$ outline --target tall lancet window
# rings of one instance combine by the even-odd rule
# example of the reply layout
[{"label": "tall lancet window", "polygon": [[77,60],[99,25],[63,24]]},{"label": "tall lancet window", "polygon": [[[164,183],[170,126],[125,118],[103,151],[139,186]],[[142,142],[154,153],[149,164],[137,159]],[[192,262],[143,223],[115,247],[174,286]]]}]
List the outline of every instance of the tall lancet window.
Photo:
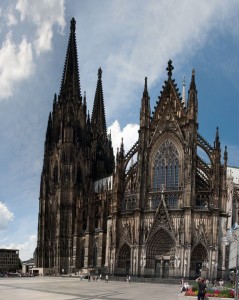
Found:
[{"label": "tall lancet window", "polygon": [[173,143],[173,142],[167,139],[163,143],[158,150],[154,163],[153,170],[153,188],[156,189],[160,189],[165,188],[169,190],[172,189],[172,190],[177,189],[177,188],[179,184],[179,154],[177,149]]}]

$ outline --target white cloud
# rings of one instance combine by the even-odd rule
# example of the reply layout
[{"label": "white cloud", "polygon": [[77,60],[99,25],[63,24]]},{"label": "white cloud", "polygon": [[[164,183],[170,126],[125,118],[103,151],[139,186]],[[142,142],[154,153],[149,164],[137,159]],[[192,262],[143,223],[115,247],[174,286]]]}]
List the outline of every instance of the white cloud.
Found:
[{"label": "white cloud", "polygon": [[9,222],[13,220],[14,216],[12,212],[10,212],[6,205],[4,203],[0,202],[0,230],[6,229]]},{"label": "white cloud", "polygon": [[7,21],[7,25],[10,26],[16,25],[18,23],[16,18],[14,14],[11,12],[10,12],[6,15]]},{"label": "white cloud", "polygon": [[65,11],[64,0],[50,0],[52,1],[46,0],[39,1],[23,0],[18,0],[16,7],[16,9],[20,12],[21,16],[21,21],[28,20],[37,26],[35,42],[36,53],[39,55],[42,52],[46,52],[52,49],[53,25],[58,25],[61,32],[65,26],[64,9]]},{"label": "white cloud", "polygon": [[11,34],[8,34],[0,50],[0,98],[6,98],[12,95],[14,83],[22,80],[23,79],[27,78],[32,74],[34,70],[34,66],[32,58],[32,51],[31,44],[27,42],[26,38],[23,36],[21,43],[17,46],[11,39]]},{"label": "white cloud", "polygon": [[1,248],[11,249],[15,249],[19,250],[19,256],[22,261],[28,260],[29,259],[33,257],[33,254],[35,250],[37,242],[37,238],[36,235],[31,235],[26,242],[22,243],[23,244],[17,243],[12,243],[8,245],[0,245]]},{"label": "white cloud", "polygon": [[128,124],[121,130],[119,122],[117,120],[108,128],[108,132],[111,132],[112,142],[113,147],[115,156],[117,152],[117,148],[120,148],[121,142],[123,137],[123,140],[125,152],[129,151],[130,149],[138,139],[138,135],[139,125],[137,124]]},{"label": "white cloud", "polygon": [[[153,0],[145,2],[141,1],[122,1],[107,1],[100,9],[89,4],[85,11],[79,12],[80,45],[84,44],[84,59],[81,68],[83,87],[85,78],[92,81],[95,76],[97,66],[101,65],[104,72],[104,89],[106,102],[111,100],[108,112],[113,115],[122,107],[125,110],[136,101],[137,91],[143,88],[144,76],[148,77],[149,88],[155,85],[159,78],[166,78],[166,69],[168,59],[173,59],[174,66],[179,70],[179,66],[183,65],[182,61],[188,59],[203,48],[210,38],[212,42],[215,37],[213,29],[217,28],[218,32],[231,28],[231,19],[238,11],[238,4],[234,0],[229,4],[223,1],[195,1]],[[92,93],[88,98],[93,99],[93,92],[92,88]],[[96,54],[95,49],[101,49]],[[100,22],[103,18],[106,22]],[[82,23],[84,27],[81,31]],[[88,39],[93,42],[89,43]]]}]

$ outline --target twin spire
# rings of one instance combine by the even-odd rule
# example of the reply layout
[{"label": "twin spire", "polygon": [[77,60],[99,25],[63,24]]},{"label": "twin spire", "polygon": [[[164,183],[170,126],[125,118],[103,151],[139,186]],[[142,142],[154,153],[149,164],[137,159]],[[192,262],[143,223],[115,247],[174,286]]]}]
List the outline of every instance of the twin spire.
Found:
[{"label": "twin spire", "polygon": [[[70,28],[70,34],[66,56],[62,79],[59,97],[61,101],[69,100],[74,101],[78,101],[82,102],[81,90],[80,85],[80,79],[78,67],[78,61],[76,39],[75,33],[76,27],[76,22],[74,18],[72,18]],[[105,134],[106,134],[106,128],[105,113],[103,93],[102,82],[102,70],[100,67],[98,70],[98,78],[93,109],[91,123],[97,125],[99,130]],[[193,68],[191,81],[190,85],[190,89],[197,93],[195,81],[195,71]],[[172,76],[172,72],[174,68],[172,64],[172,60],[168,60],[168,65],[166,69],[168,72],[168,79],[171,80]],[[147,78],[145,78],[144,96],[148,95],[147,84]]]},{"label": "twin spire", "polygon": [[[62,79],[59,97],[60,101],[80,101],[82,104],[82,100],[80,84],[80,79],[78,67],[78,63],[77,48],[75,32],[76,28],[76,22],[74,18],[72,18],[70,28],[70,33],[65,62]],[[106,128],[106,123],[104,103],[102,83],[102,70],[100,67],[98,70],[98,78],[93,108],[92,117],[91,121],[93,126],[97,127],[97,131],[102,133],[106,136],[107,133]],[[84,104],[86,101],[84,95]]]}]

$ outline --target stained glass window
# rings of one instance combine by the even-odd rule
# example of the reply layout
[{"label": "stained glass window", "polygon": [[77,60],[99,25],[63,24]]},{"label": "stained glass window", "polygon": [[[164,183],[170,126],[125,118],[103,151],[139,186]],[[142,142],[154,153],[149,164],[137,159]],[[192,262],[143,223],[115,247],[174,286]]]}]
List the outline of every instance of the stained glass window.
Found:
[{"label": "stained glass window", "polygon": [[154,189],[162,189],[162,187],[166,187],[168,189],[174,189],[178,187],[179,183],[179,154],[177,149],[173,143],[173,142],[167,139],[160,147],[157,154],[154,162],[153,171],[153,185]]}]

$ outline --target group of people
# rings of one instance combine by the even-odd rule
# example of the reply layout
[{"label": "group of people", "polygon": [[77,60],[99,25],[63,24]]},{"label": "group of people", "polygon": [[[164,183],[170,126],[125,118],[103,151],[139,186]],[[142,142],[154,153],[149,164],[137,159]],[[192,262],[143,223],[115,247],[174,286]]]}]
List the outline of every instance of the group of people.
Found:
[{"label": "group of people", "polygon": [[[205,279],[201,277],[200,277],[196,279],[196,281],[198,284],[198,300],[204,300],[205,295],[206,291],[207,284]],[[189,288],[189,284],[186,280],[185,282],[183,277],[180,283],[182,284],[181,290],[181,294],[183,292],[186,292]]]},{"label": "group of people", "polygon": [[[210,281],[201,277],[200,277],[196,279],[196,281],[198,285],[198,300],[204,300],[206,291],[206,287],[210,285],[210,284],[214,286],[219,286],[223,287],[224,283],[225,282],[221,279],[217,282],[216,280],[212,282],[208,282]],[[189,288],[189,284],[186,280],[185,282],[183,277],[180,283],[182,284],[181,290],[181,294],[183,292],[186,292]]]},{"label": "group of people", "polygon": [[186,292],[189,288],[189,283],[188,282],[184,282],[182,279],[181,283],[182,285],[181,289],[181,293],[184,292]]}]

